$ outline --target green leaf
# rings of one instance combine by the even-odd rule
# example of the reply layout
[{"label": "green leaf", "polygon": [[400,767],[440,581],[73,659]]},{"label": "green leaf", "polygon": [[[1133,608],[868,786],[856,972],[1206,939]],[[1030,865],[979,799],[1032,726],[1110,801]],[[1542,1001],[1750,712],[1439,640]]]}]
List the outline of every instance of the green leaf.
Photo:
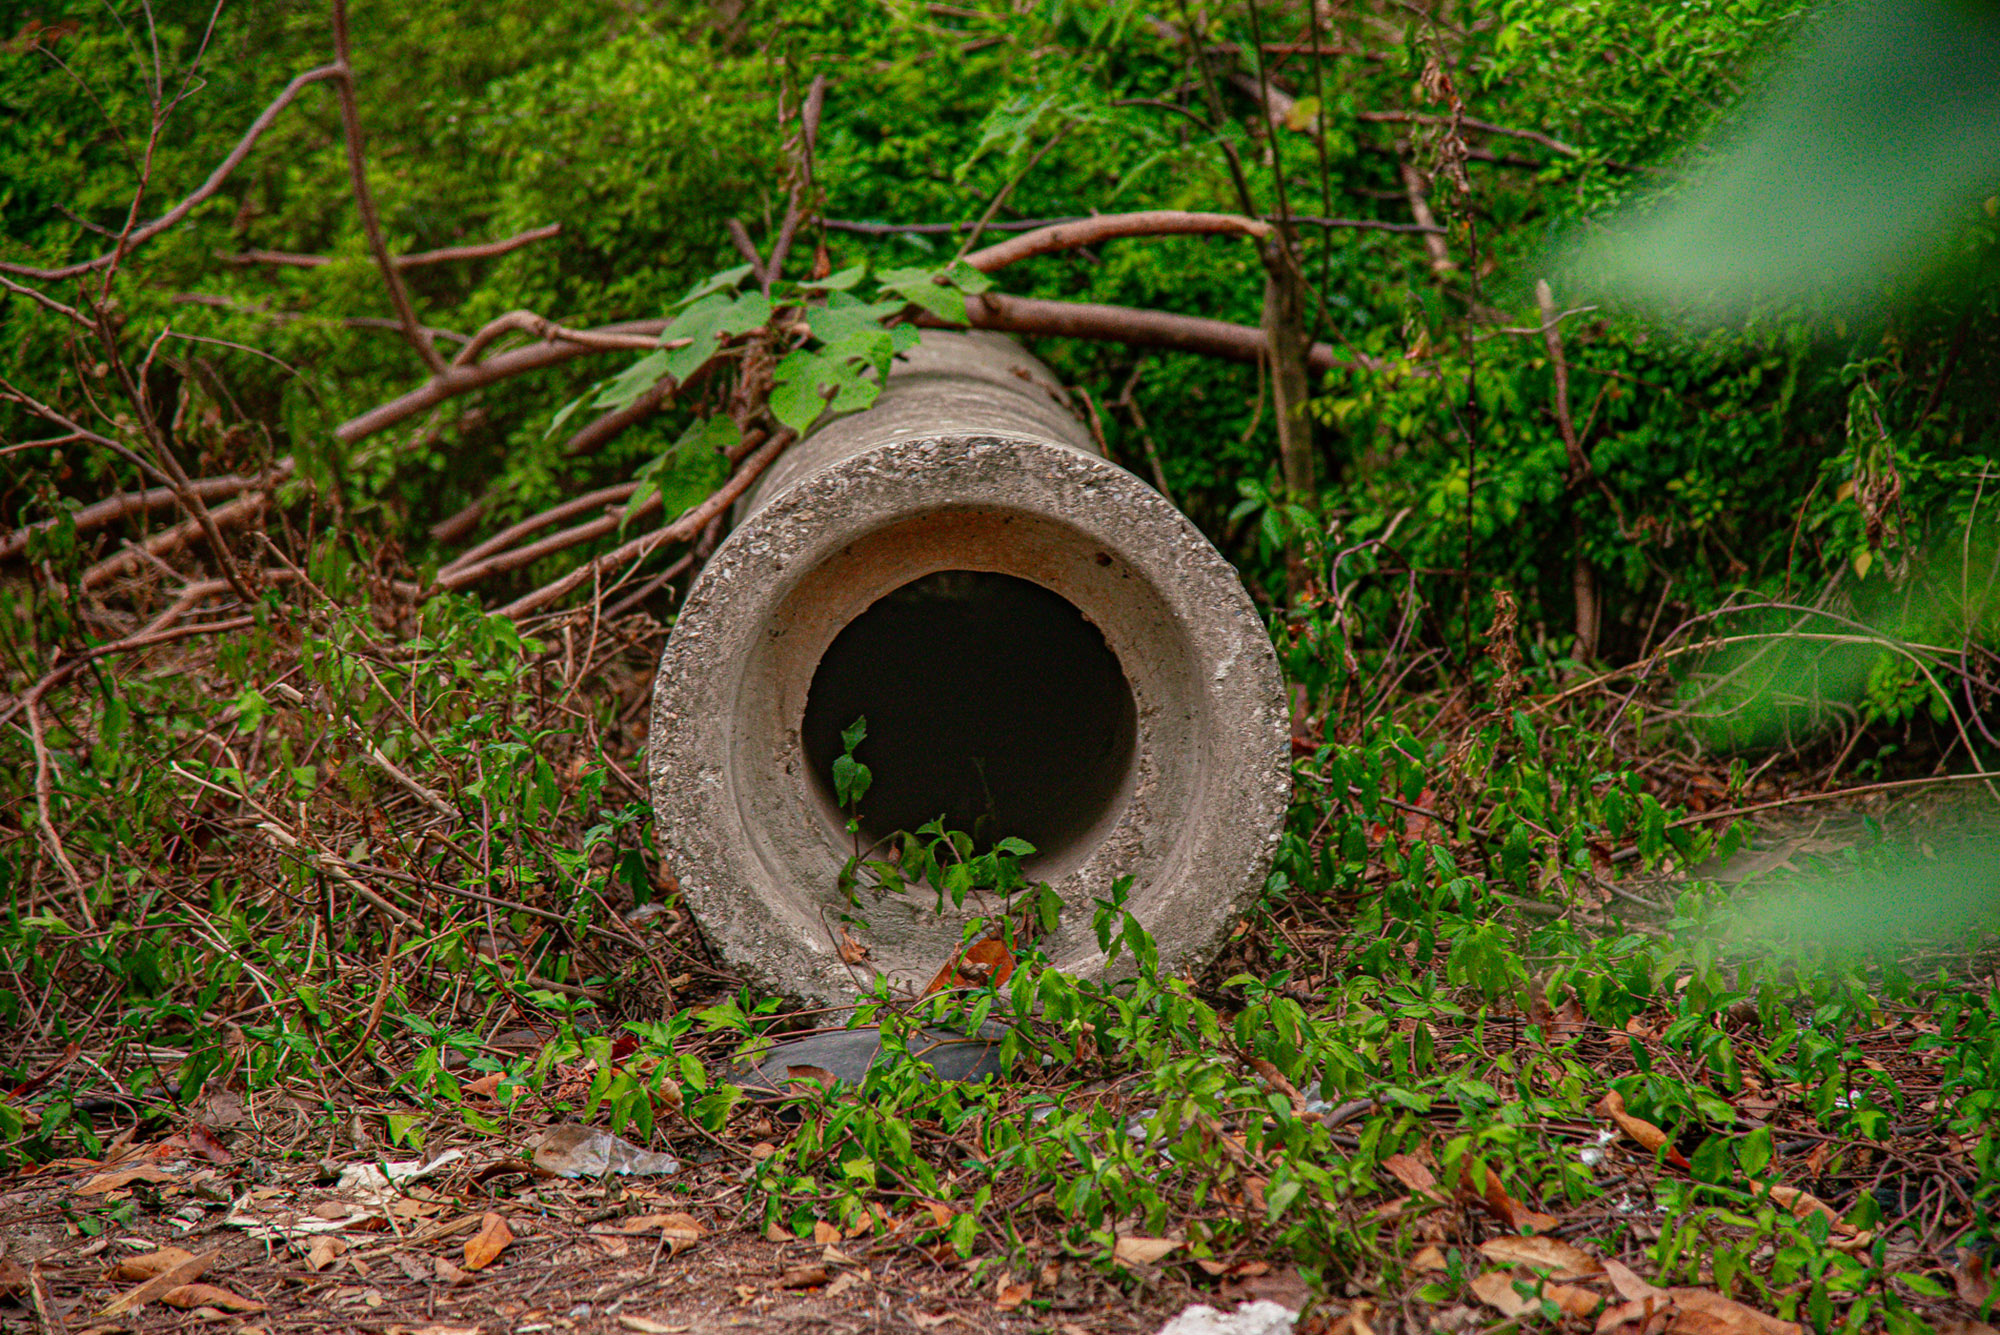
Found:
[{"label": "green leaf", "polygon": [[865,715],[861,715],[851,724],[840,733],[844,751],[851,755],[867,734],[867,724]]},{"label": "green leaf", "polygon": [[664,371],[682,383],[716,352],[719,341],[735,337],[764,325],[771,318],[772,310],[769,300],[758,293],[746,294],[733,298],[717,293],[705,297],[680,313],[662,335],[662,342],[690,339],[689,345],[667,351]]},{"label": "green leaf", "polygon": [[963,325],[969,322],[963,293],[955,288],[943,285],[939,273],[919,268],[907,268],[888,271],[877,276],[882,288],[897,295],[949,324]]},{"label": "green leaf", "polygon": [[669,306],[668,310],[675,310],[693,303],[712,294],[720,292],[733,292],[753,270],[748,263],[717,273],[691,287],[689,291]]}]

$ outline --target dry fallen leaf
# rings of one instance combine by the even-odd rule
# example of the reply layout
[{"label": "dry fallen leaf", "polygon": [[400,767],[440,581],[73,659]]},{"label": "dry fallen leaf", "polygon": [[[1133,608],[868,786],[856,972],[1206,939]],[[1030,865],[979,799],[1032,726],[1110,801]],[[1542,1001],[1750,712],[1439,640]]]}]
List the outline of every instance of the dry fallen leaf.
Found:
[{"label": "dry fallen leaf", "polygon": [[263,1302],[241,1296],[223,1288],[203,1283],[192,1283],[173,1288],[159,1295],[159,1301],[167,1305],[184,1309],[211,1307],[233,1312],[250,1313],[266,1310],[267,1305]]},{"label": "dry fallen leaf", "polygon": [[854,938],[843,924],[839,930],[838,953],[844,963],[851,965],[863,963],[870,959],[871,949],[868,945]]},{"label": "dry fallen leaf", "polygon": [[822,1264],[793,1266],[784,1271],[777,1280],[778,1287],[786,1289],[803,1289],[824,1286],[829,1282],[831,1272]]},{"label": "dry fallen leaf", "polygon": [[324,1270],[335,1262],[347,1249],[346,1242],[337,1238],[323,1235],[316,1239],[306,1256],[306,1263],[309,1269],[316,1273]]},{"label": "dry fallen leaf", "polygon": [[78,1195],[98,1195],[122,1188],[136,1181],[154,1184],[177,1181],[176,1174],[153,1165],[143,1165],[99,1174],[87,1181],[76,1190]]},{"label": "dry fallen leaf", "polygon": [[822,1246],[836,1244],[844,1240],[844,1236],[839,1228],[823,1220],[819,1220],[814,1222],[813,1239],[815,1243]]},{"label": "dry fallen leaf", "polygon": [[765,1236],[768,1241],[779,1244],[790,1242],[795,1240],[793,1233],[782,1225],[774,1222],[765,1229]]},{"label": "dry fallen leaf", "polygon": [[1530,1295],[1523,1295],[1516,1287],[1516,1276],[1512,1271],[1486,1271],[1472,1279],[1471,1287],[1475,1296],[1507,1317],[1514,1318],[1538,1312],[1543,1299],[1554,1302],[1566,1315],[1583,1319],[1595,1311],[1604,1300],[1598,1295],[1574,1286],[1556,1283],[1542,1283],[1531,1274],[1518,1277],[1522,1286],[1530,1290]]},{"label": "dry fallen leaf", "polygon": [[1480,1245],[1479,1251],[1491,1260],[1505,1264],[1524,1264],[1549,1271],[1551,1278],[1559,1280],[1589,1278],[1604,1274],[1604,1266],[1596,1259],[1572,1245],[1552,1238],[1500,1236],[1490,1239]]},{"label": "dry fallen leaf", "polygon": [[654,1319],[632,1314],[620,1314],[617,1318],[620,1325],[641,1335],[682,1335],[692,1328],[686,1324],[668,1324]]},{"label": "dry fallen leaf", "polygon": [[1677,1310],[1669,1331],[1676,1335],[1803,1335],[1803,1328],[1798,1324],[1781,1320],[1711,1291],[1691,1288],[1676,1288],[1669,1291]]},{"label": "dry fallen leaf", "polygon": [[994,1305],[1001,1310],[1014,1310],[1034,1294],[1032,1281],[1021,1283],[1003,1283],[999,1288]]},{"label": "dry fallen leaf", "polygon": [[490,1265],[513,1240],[513,1235],[504,1218],[497,1213],[490,1212],[484,1215],[478,1233],[465,1243],[463,1269],[470,1271],[478,1271]]},{"label": "dry fallen leaf", "polygon": [[1663,1302],[1668,1298],[1667,1292],[1642,1279],[1631,1269],[1615,1259],[1606,1258],[1601,1263],[1604,1272],[1621,1297],[1632,1302],[1654,1301]]},{"label": "dry fallen leaf", "polygon": [[1481,1166],[1484,1176],[1484,1190],[1476,1189],[1473,1177],[1473,1162],[1469,1160],[1461,1162],[1460,1179],[1461,1195],[1469,1201],[1479,1204],[1497,1219],[1511,1228],[1545,1232],[1559,1223],[1554,1217],[1534,1210],[1511,1196],[1506,1190],[1498,1175],[1492,1169]]},{"label": "dry fallen leaf", "polygon": [[1448,1262],[1437,1245],[1431,1244],[1420,1249],[1411,1259],[1411,1268],[1422,1271],[1444,1271],[1448,1269]]},{"label": "dry fallen leaf", "polygon": [[103,1316],[115,1316],[136,1310],[171,1290],[196,1281],[221,1254],[221,1249],[217,1248],[180,1262],[112,1301],[99,1314]]},{"label": "dry fallen leaf", "polygon": [[1438,1184],[1434,1174],[1421,1162],[1409,1154],[1399,1153],[1385,1157],[1381,1166],[1414,1194],[1433,1200],[1442,1200],[1442,1194],[1437,1190]]},{"label": "dry fallen leaf", "polygon": [[433,1274],[438,1282],[454,1286],[462,1286],[472,1281],[472,1275],[444,1256],[433,1257]]},{"label": "dry fallen leaf", "polygon": [[1184,1244],[1177,1240],[1130,1235],[1121,1235],[1116,1238],[1113,1255],[1117,1263],[1128,1266],[1153,1264]]},{"label": "dry fallen leaf", "polygon": [[859,1280],[856,1274],[850,1270],[837,1275],[825,1290],[822,1296],[826,1298],[838,1297],[859,1284]]},{"label": "dry fallen leaf", "polygon": [[816,1082],[824,1088],[830,1089],[835,1083],[835,1078],[831,1072],[821,1067],[807,1064],[786,1065],[786,1083]]},{"label": "dry fallen leaf", "polygon": [[1961,1301],[1976,1309],[1983,1305],[1992,1292],[1992,1279],[1985,1257],[1972,1249],[1962,1248],[1958,1250],[1959,1265],[1952,1272],[1956,1291]]},{"label": "dry fallen leaf", "polygon": [[1666,1148],[1666,1161],[1684,1170],[1689,1168],[1688,1162],[1679,1150],[1670,1146],[1667,1134],[1660,1128],[1627,1112],[1621,1095],[1615,1090],[1609,1090],[1598,1105],[1620,1128],[1623,1132],[1651,1153]]},{"label": "dry fallen leaf", "polygon": [[193,1254],[177,1246],[165,1246],[153,1251],[121,1259],[113,1270],[112,1277],[123,1281],[134,1282],[153,1278],[164,1272],[193,1259]]}]

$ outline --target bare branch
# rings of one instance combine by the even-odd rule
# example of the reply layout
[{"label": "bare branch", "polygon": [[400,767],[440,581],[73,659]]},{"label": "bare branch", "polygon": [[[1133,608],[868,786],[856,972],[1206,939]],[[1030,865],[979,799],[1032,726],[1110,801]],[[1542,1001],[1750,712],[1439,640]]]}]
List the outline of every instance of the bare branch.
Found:
[{"label": "bare branch", "polygon": [[[335,439],[349,444],[431,408],[448,399],[520,374],[558,364],[601,349],[572,339],[552,339],[494,355],[474,365],[450,368],[442,375],[335,428]],[[656,340],[669,323],[661,318],[609,325],[586,331],[571,331],[601,336],[616,335],[649,336]]]},{"label": "bare branch", "polygon": [[345,68],[337,63],[308,71],[294,78],[262,112],[224,160],[198,188],[157,220],[131,232],[121,247],[90,260],[51,269],[0,262],[0,272],[46,281],[65,279],[108,268],[139,245],[180,222],[194,208],[214,194],[270,126],[280,112],[309,84],[342,77]]},{"label": "bare branch", "polygon": [[[562,223],[552,223],[499,240],[391,257],[391,263],[400,270],[442,263],[495,257],[509,253],[537,241],[554,237],[562,231]],[[217,257],[229,263],[240,265],[264,264],[284,267],[315,268],[334,263],[336,256],[265,250],[252,250],[240,253],[218,253]]]},{"label": "bare branch", "polygon": [[509,332],[524,332],[543,339],[577,343],[596,350],[631,350],[658,351],[664,346],[685,347],[689,341],[681,340],[669,345],[661,345],[659,338],[615,332],[574,330],[557,324],[531,311],[518,309],[497,317],[479,330],[454,358],[450,369],[457,370],[474,364],[484,350],[499,338]]},{"label": "bare branch", "polygon": [[74,308],[57,301],[34,289],[14,282],[0,275],[0,287],[26,297],[50,311],[67,318],[87,329],[91,327],[89,319]]},{"label": "bare branch", "polygon": [[743,461],[733,476],[706,500],[665,527],[629,541],[564,576],[498,609],[498,614],[518,618],[557,600],[597,575],[628,563],[641,560],[663,545],[690,540],[700,534],[712,518],[724,512],[795,438],[795,432],[782,428]]},{"label": "bare branch", "polygon": [[[826,219],[823,223],[828,230],[867,236],[902,235],[926,235],[953,236],[969,230],[970,223],[890,223]],[[1269,224],[1284,221],[1297,225],[1336,229],[1375,230],[1400,233],[1413,233],[1444,229],[1408,223],[1311,215],[1295,215],[1286,220],[1266,215],[1258,220]],[[1089,222],[1099,215],[1077,215],[1069,217],[987,223],[985,231],[1017,233],[1070,224]],[[1242,215],[1217,215],[1235,217]]]},{"label": "bare branch", "polygon": [[[72,517],[77,533],[89,532],[132,516],[168,508],[176,504],[179,499],[174,488],[162,486],[135,493],[118,494],[76,511]],[[205,501],[223,499],[240,493],[249,488],[288,477],[293,469],[293,459],[288,455],[278,460],[269,474],[261,477],[236,475],[205,478],[191,482],[188,490]],[[24,553],[32,535],[54,528],[60,519],[42,520],[0,537],[0,560],[12,559]]]},{"label": "bare branch", "polygon": [[434,374],[442,374],[447,366],[432,341],[424,336],[398,270],[388,252],[366,175],[364,144],[353,75],[345,0],[332,0],[332,22],[336,61],[341,76],[337,84],[350,170],[351,186],[371,250],[381,271],[406,337]]},{"label": "bare branch", "polygon": [[[1261,329],[1222,321],[1127,307],[1012,297],[990,292],[967,299],[972,327],[1033,335],[1092,339],[1202,354],[1253,364],[1263,355],[1264,339]],[[1324,343],[1311,346],[1307,363],[1316,372],[1349,367],[1354,364],[1336,358],[1332,348]]]},{"label": "bare branch", "polygon": [[1082,247],[1118,237],[1169,235],[1229,235],[1262,238],[1270,235],[1272,228],[1262,221],[1234,214],[1157,210],[1098,216],[1080,220],[1059,222],[966,255],[966,263],[985,274],[1035,256]]},{"label": "bare branch", "polygon": [[483,541],[448,563],[439,571],[440,583],[461,570],[509,548],[521,539],[552,525],[600,508],[625,502],[637,490],[638,484],[628,482],[590,492],[520,521]]}]

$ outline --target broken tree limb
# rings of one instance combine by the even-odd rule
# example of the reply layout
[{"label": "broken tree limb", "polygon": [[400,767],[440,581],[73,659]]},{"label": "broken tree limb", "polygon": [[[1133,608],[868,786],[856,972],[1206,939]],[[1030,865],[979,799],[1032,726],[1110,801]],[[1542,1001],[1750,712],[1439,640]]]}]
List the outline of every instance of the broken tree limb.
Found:
[{"label": "broken tree limb", "polygon": [[[78,533],[90,532],[129,517],[173,507],[179,499],[173,487],[161,486],[133,493],[117,494],[76,511],[71,519]],[[293,464],[290,455],[275,462],[270,474],[262,476],[235,475],[195,479],[187,490],[205,501],[226,499],[253,487],[284,479],[291,474]],[[53,529],[61,520],[50,519],[39,521],[0,537],[0,560],[11,559],[24,554],[32,535]]]},{"label": "broken tree limb", "polygon": [[[1261,329],[1229,322],[1128,307],[1013,297],[990,292],[967,300],[971,325],[976,328],[1051,337],[1072,337],[1197,353],[1245,363],[1257,362],[1264,344]],[[627,344],[614,336],[659,337],[668,321],[656,319],[620,323],[586,330],[564,330],[570,337],[552,339],[499,353],[470,365],[451,367],[442,375],[335,428],[335,438],[348,445],[427,410],[448,399],[527,372],[561,364],[581,355]],[[1308,352],[1308,364],[1315,373],[1357,364],[1336,357],[1330,345],[1314,344]]]},{"label": "broken tree limb", "polygon": [[[1207,355],[1254,365],[1262,355],[1266,344],[1262,329],[1218,320],[1126,307],[1014,297],[989,292],[969,299],[967,305],[972,327],[1030,335],[1083,338]],[[1317,373],[1353,365],[1335,356],[1330,344],[1315,344],[1308,351],[1308,366]]]},{"label": "broken tree limb", "polygon": [[706,500],[663,528],[628,541],[560,578],[498,609],[498,614],[516,619],[559,599],[592,578],[630,562],[640,561],[663,545],[694,539],[714,517],[724,512],[797,437],[790,429],[779,430],[743,460],[733,476]]},{"label": "broken tree limb", "polygon": [[1169,235],[1235,235],[1261,239],[1270,235],[1272,228],[1260,220],[1234,214],[1160,210],[1107,215],[1057,222],[966,255],[966,263],[983,273],[992,273],[1008,265],[1040,255],[1077,248],[1120,237]]},{"label": "broken tree limb", "polygon": [[345,0],[333,0],[332,17],[335,63],[340,72],[336,82],[350,172],[351,188],[370,248],[381,273],[406,338],[434,375],[444,372],[445,362],[433,343],[423,332],[398,269],[390,257],[367,179],[363,138],[351,58]]},{"label": "broken tree limb", "polygon": [[1596,575],[1585,551],[1583,524],[1579,507],[1580,495],[1593,478],[1592,465],[1573,423],[1568,370],[1559,327],[1560,319],[1549,282],[1539,279],[1534,290],[1542,319],[1541,332],[1553,374],[1553,409],[1564,444],[1567,462],[1565,490],[1572,521],[1572,578],[1577,638],[1574,657],[1588,663],[1596,655],[1601,617]]},{"label": "broken tree limb", "polygon": [[[389,257],[398,270],[456,261],[498,257],[537,241],[554,237],[562,231],[562,223],[550,223],[503,239]],[[263,264],[284,267],[315,268],[336,262],[334,256],[263,250],[251,250],[243,253],[217,254],[225,262],[240,265]]]}]

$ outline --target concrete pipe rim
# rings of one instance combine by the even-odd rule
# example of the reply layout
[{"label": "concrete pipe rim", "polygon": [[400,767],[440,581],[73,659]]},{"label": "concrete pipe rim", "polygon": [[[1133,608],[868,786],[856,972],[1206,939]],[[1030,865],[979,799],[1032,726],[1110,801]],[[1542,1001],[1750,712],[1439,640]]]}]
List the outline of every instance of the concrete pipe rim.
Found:
[{"label": "concrete pipe rim", "polygon": [[1030,872],[1048,879],[1066,904],[1063,926],[1042,944],[1059,968],[1092,977],[1104,968],[1090,925],[1092,901],[1132,874],[1132,910],[1161,941],[1163,966],[1204,961],[1234,926],[1238,912],[1264,885],[1289,793],[1289,725],[1276,661],[1263,625],[1231,566],[1157,493],[1114,465],[1032,437],[980,436],[897,440],[842,460],[772,499],[729,536],[691,591],[661,660],[648,756],[662,852],[703,930],[760,986],[817,1005],[851,1003],[885,974],[894,988],[920,987],[950,955],[965,915],[937,916],[928,895],[864,904],[873,959],[859,967],[839,960],[835,878],[850,846],[804,733],[829,649],[900,591],[943,572],[982,572],[1048,592],[1103,639],[1130,701],[1129,754],[1083,789],[1095,804]]}]

